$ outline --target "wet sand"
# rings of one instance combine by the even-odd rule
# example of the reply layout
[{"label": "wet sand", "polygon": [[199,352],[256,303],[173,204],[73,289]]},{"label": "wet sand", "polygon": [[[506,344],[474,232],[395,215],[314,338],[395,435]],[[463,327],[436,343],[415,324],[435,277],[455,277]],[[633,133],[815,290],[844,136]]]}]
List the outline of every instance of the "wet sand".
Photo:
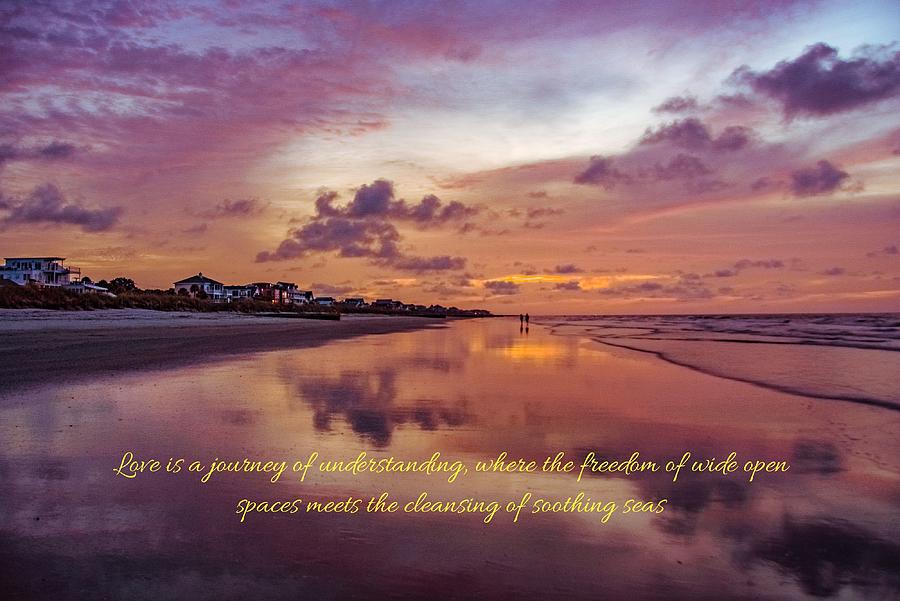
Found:
[{"label": "wet sand", "polygon": [[[453,321],[443,328],[350,338],[313,348],[281,349],[156,370],[120,370],[109,376],[0,391],[0,590],[15,599],[210,599],[464,599],[694,601],[700,599],[790,600],[898,598],[900,551],[900,413],[875,406],[800,396],[680,367],[648,353],[607,346],[586,335],[538,325],[521,332],[516,319]],[[271,483],[267,475],[219,476],[203,486],[191,477],[117,479],[112,471],[126,449],[141,458],[168,457],[293,460],[315,450],[329,458],[353,458],[363,451],[374,457],[424,458],[436,451],[471,464],[500,453],[537,461],[560,450],[573,459],[592,451],[617,459],[639,450],[642,457],[662,462],[689,449],[696,457],[788,459],[791,472],[762,476],[753,484],[711,473],[686,475],[676,483],[661,475],[591,476],[577,483],[570,474],[469,474],[452,483],[429,475],[318,474]],[[516,499],[526,490],[538,498],[563,500],[580,492],[596,500],[669,500],[662,514],[616,514],[605,524],[597,514],[527,514],[516,525],[505,512],[486,525],[481,514],[252,515],[242,524],[234,514],[238,499],[305,499],[325,501],[376,495],[382,490],[405,502],[427,490],[430,499]]]},{"label": "wet sand", "polygon": [[414,317],[353,315],[343,317],[341,321],[304,320],[221,313],[200,314],[160,312],[128,309],[85,312],[34,310],[0,310],[0,391],[25,385],[116,374],[127,370],[170,367],[208,361],[227,356],[271,350],[319,346],[333,340],[441,326],[441,321]]}]

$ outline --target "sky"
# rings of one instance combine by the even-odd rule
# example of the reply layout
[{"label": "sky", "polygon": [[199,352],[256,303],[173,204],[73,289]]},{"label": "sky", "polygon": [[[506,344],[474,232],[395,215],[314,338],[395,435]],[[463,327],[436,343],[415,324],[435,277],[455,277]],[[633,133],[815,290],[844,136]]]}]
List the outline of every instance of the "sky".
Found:
[{"label": "sky", "polygon": [[144,288],[163,288],[198,271],[227,284],[283,280],[322,295],[397,298],[410,302],[538,314],[900,311],[900,4],[894,1],[466,2],[10,1],[0,2],[0,252],[3,256],[60,255],[95,280],[125,275]]}]

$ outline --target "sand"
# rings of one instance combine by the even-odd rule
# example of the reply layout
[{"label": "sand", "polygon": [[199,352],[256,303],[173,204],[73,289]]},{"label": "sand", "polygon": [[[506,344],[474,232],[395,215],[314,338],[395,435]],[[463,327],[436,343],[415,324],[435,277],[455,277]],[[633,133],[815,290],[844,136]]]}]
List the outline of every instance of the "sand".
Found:
[{"label": "sand", "polygon": [[78,312],[24,309],[20,310],[0,310],[0,390],[60,380],[110,375],[126,370],[168,367],[212,360],[226,356],[279,349],[317,346],[333,340],[441,326],[441,321],[414,317],[358,315],[344,316],[341,321],[291,319],[220,313],[197,314],[176,312],[172,313],[133,309]]}]

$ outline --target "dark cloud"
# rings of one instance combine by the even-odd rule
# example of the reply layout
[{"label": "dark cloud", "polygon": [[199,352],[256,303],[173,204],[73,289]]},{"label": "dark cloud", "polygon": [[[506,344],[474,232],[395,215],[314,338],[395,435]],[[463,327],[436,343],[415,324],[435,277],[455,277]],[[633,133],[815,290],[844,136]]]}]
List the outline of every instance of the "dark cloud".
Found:
[{"label": "dark cloud", "polygon": [[533,265],[521,262],[522,261],[516,261],[511,265],[518,269],[521,274],[526,275],[536,275],[538,272],[537,268]]},{"label": "dark cloud", "polygon": [[8,162],[40,159],[38,160],[59,160],[71,157],[76,151],[76,147],[70,143],[57,141],[53,141],[48,144],[42,146],[26,147],[22,147],[11,144],[0,144],[0,165]]},{"label": "dark cloud", "polygon": [[866,257],[872,258],[883,255],[890,256],[895,256],[900,254],[900,250],[896,244],[892,244],[882,248],[881,250],[866,253]]},{"label": "dark cloud", "polygon": [[588,167],[574,178],[574,182],[578,184],[585,184],[601,186],[608,190],[613,189],[617,184],[630,182],[631,178],[614,167],[612,158],[596,155],[591,157]]},{"label": "dark cloud", "polygon": [[568,291],[578,291],[582,290],[579,280],[571,280],[566,282],[561,283],[557,283],[554,287],[555,290]]},{"label": "dark cloud", "polygon": [[420,225],[436,225],[471,214],[476,210],[456,202],[445,204],[433,195],[425,196],[420,203],[411,205],[395,197],[393,183],[380,179],[358,189],[352,201],[344,206],[335,205],[339,195],[332,191],[323,191],[315,200],[315,214],[299,227],[291,230],[288,238],[281,242],[276,251],[263,251],[257,254],[256,261],[261,262],[294,259],[317,253],[336,252],[338,256],[367,258],[376,264],[401,270],[419,272],[464,269],[466,258],[445,255],[430,257],[408,256],[402,253],[397,245],[402,237],[392,221],[408,221]]},{"label": "dark cloud", "polygon": [[815,167],[802,168],[791,173],[791,189],[794,195],[800,197],[812,196],[830,193],[840,188],[849,177],[848,173],[839,169],[827,160],[820,160]]},{"label": "dark cloud", "polygon": [[551,207],[532,207],[527,209],[527,218],[532,219],[543,217],[555,216],[563,214],[565,210]]},{"label": "dark cloud", "polygon": [[599,292],[604,295],[611,296],[629,296],[641,294],[654,293],[664,290],[664,285],[654,281],[647,281],[632,285],[617,286],[602,288]]},{"label": "dark cloud", "polygon": [[519,285],[514,282],[501,280],[484,281],[484,286],[487,290],[496,295],[512,295],[517,294],[520,290]]},{"label": "dark cloud", "polygon": [[559,274],[569,274],[582,273],[583,269],[580,268],[574,264],[568,263],[570,264],[565,264],[557,265],[553,268],[552,273]]},{"label": "dark cloud", "polygon": [[770,189],[778,185],[777,183],[773,181],[766,177],[762,177],[753,181],[750,186],[753,191],[762,191]]},{"label": "dark cloud", "polygon": [[623,298],[672,298],[679,301],[698,300],[705,300],[713,297],[714,293],[703,285],[701,277],[696,274],[683,274],[672,283],[664,284],[657,281],[647,281],[634,284],[613,286],[601,289],[600,294],[607,296]]},{"label": "dark cloud", "polygon": [[780,269],[784,267],[784,261],[776,259],[760,260],[741,259],[734,264],[734,269],[741,270],[750,268],[773,269]]},{"label": "dark cloud", "polygon": [[665,165],[658,163],[654,166],[653,177],[657,180],[664,181],[676,179],[691,179],[706,175],[713,171],[698,158],[694,156],[683,154],[678,154]]},{"label": "dark cloud", "polygon": [[342,208],[334,205],[338,197],[336,193],[329,191],[323,193],[316,199],[316,208],[318,216],[338,216],[356,219],[373,218],[381,218],[412,222],[421,227],[437,226],[452,221],[458,221],[479,213],[479,208],[465,205],[457,201],[445,203],[435,195],[425,195],[418,204],[409,204],[405,200],[396,198],[393,183],[387,180],[379,179],[370,184],[361,186],[356,192],[352,201]]},{"label": "dark cloud", "polygon": [[208,229],[208,225],[205,221],[198,224],[181,230],[183,233],[192,234],[200,234],[205,233]]},{"label": "dark cloud", "polygon": [[684,113],[698,110],[699,106],[696,97],[692,96],[675,96],[667,99],[659,105],[651,109],[657,113]]},{"label": "dark cloud", "polygon": [[41,148],[36,149],[37,155],[43,158],[50,159],[62,159],[70,157],[74,154],[76,149],[74,145],[70,143],[54,141],[49,144]]},{"label": "dark cloud", "polygon": [[197,212],[194,214],[208,219],[212,219],[232,217],[247,217],[261,214],[268,207],[255,198],[245,198],[236,200],[226,199],[222,200],[210,209]]},{"label": "dark cloud", "polygon": [[843,275],[847,272],[844,268],[840,267],[832,267],[820,272],[821,275],[832,276],[838,276]]},{"label": "dark cloud", "polygon": [[401,258],[393,260],[390,264],[396,269],[420,273],[430,271],[460,270],[465,268],[467,260],[463,257],[454,257],[446,255],[441,256],[425,257],[418,257],[414,256]]},{"label": "dark cloud", "polygon": [[752,130],[742,126],[729,126],[722,130],[718,137],[714,137],[706,125],[696,118],[692,117],[662,125],[655,130],[648,128],[640,141],[641,145],[656,144],[666,142],[675,146],[691,150],[707,150],[736,151],[742,149],[750,143],[752,138]]},{"label": "dark cloud", "polygon": [[755,72],[744,66],[733,73],[731,80],[749,85],[755,92],[779,101],[787,118],[802,115],[822,116],[858,108],[877,101],[896,96],[900,90],[900,53],[887,47],[865,47],[855,57],[845,60],[839,58],[837,49],[826,44],[821,43],[808,47],[797,59],[781,61],[768,71]]},{"label": "dark cloud", "polygon": [[45,184],[36,188],[23,200],[17,202],[13,199],[5,198],[0,204],[0,208],[9,212],[0,222],[4,226],[16,224],[46,224],[77,225],[87,232],[96,232],[108,230],[116,224],[123,211],[122,207],[92,208],[75,201],[68,200],[54,184]]},{"label": "dark cloud", "polygon": [[352,286],[342,285],[332,285],[324,283],[311,283],[310,288],[317,294],[337,296],[342,296],[354,291],[355,290]]},{"label": "dark cloud", "polygon": [[257,262],[262,262],[298,258],[310,253],[337,251],[340,257],[366,257],[384,259],[393,259],[399,256],[397,244],[400,238],[399,232],[392,224],[378,220],[351,219],[343,217],[314,218],[314,219],[301,227],[292,231],[291,237],[283,241],[274,252],[262,251],[256,257]]}]

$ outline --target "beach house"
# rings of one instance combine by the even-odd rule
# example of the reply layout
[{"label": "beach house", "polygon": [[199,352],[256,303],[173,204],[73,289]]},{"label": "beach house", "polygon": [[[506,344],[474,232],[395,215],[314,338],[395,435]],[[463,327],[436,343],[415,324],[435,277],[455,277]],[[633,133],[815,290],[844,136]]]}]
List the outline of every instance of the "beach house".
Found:
[{"label": "beach house", "polygon": [[257,290],[256,286],[249,284],[247,285],[225,285],[223,288],[225,302],[233,302],[241,300],[253,299]]},{"label": "beach house", "polygon": [[314,300],[314,296],[312,291],[295,290],[292,294],[292,299],[295,304],[311,304]]},{"label": "beach house", "polygon": [[377,299],[372,303],[372,307],[379,309],[393,309],[395,301],[392,299]]},{"label": "beach house", "polygon": [[195,297],[204,295],[214,302],[220,302],[224,301],[225,297],[224,285],[220,282],[205,276],[201,273],[173,283],[176,294],[186,294]]},{"label": "beach house", "polygon": [[366,306],[365,298],[359,297],[347,297],[341,302],[345,307],[356,308],[362,308]]},{"label": "beach house", "polygon": [[4,266],[0,266],[0,277],[6,279],[23,286],[30,283],[35,285],[53,287],[69,285],[73,280],[80,280],[80,268],[64,265],[65,258],[59,257],[6,257]]}]

